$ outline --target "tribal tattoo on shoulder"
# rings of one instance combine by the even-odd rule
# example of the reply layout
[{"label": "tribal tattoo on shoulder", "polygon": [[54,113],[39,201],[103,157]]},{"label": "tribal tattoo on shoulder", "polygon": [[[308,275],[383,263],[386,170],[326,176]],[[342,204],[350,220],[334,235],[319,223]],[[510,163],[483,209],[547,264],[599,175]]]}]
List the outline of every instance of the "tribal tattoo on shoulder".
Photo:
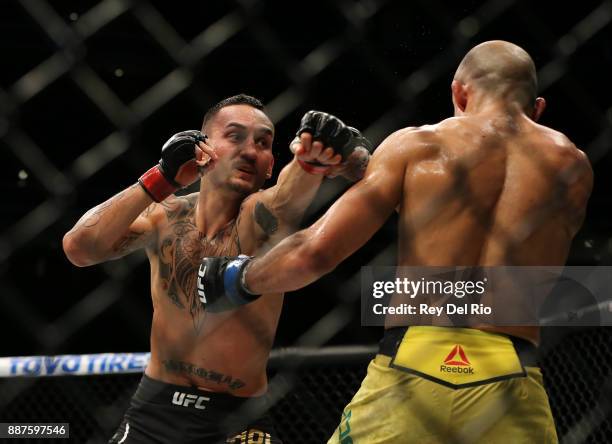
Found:
[{"label": "tribal tattoo on shoulder", "polygon": [[168,221],[171,222],[191,217],[193,220],[193,216],[197,200],[197,194],[192,194],[187,196],[179,197],[172,195],[160,203],[166,214]]},{"label": "tribal tattoo on shoulder", "polygon": [[162,205],[166,213],[169,225],[162,237],[159,246],[159,271],[162,288],[173,304],[179,308],[188,310],[192,319],[195,332],[200,333],[204,317],[204,309],[198,298],[196,288],[197,272],[202,258],[208,256],[236,255],[238,250],[236,243],[235,223],[231,223],[211,239],[207,239],[197,228],[195,224],[195,199],[190,196],[170,199]]}]

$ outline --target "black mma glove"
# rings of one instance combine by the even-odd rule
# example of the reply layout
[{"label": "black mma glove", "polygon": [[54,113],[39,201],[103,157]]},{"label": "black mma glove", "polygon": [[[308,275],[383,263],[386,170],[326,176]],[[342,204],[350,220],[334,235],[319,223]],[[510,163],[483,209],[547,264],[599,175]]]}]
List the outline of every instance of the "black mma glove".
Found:
[{"label": "black mma glove", "polygon": [[246,267],[252,258],[245,255],[241,255],[237,257],[207,257],[203,259],[198,271],[197,284],[197,290],[200,301],[208,312],[220,312],[230,310],[246,304],[258,299],[261,295],[255,295],[247,291],[244,281],[244,272]]},{"label": "black mma glove", "polygon": [[[336,154],[341,154],[343,164],[355,150],[362,149],[368,153],[368,157],[373,150],[373,146],[357,129],[347,126],[338,118],[328,113],[317,111],[309,111],[303,117],[301,121],[300,127],[296,135],[297,139],[303,133],[307,132],[311,134],[314,141],[320,141],[326,147],[332,147]],[[297,160],[305,171],[314,174],[324,174],[326,166],[316,161],[308,161]]]},{"label": "black mma glove", "polygon": [[158,165],[154,166],[139,178],[139,183],[151,198],[156,202],[160,202],[173,193],[184,186],[176,181],[183,167],[196,158],[195,153],[195,147],[199,141],[205,141],[207,137],[197,130],[190,130],[177,133],[170,138],[162,147],[161,158]]}]

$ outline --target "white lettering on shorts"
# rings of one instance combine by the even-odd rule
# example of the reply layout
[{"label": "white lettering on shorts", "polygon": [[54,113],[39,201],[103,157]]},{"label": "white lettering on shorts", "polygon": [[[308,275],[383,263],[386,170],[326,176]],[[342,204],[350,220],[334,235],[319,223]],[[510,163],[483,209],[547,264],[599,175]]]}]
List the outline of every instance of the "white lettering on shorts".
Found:
[{"label": "white lettering on shorts", "polygon": [[187,394],[182,392],[174,392],[172,403],[179,406],[188,407],[192,406],[197,409],[204,409],[207,407],[203,404],[211,399],[208,397],[195,395],[193,394]]}]

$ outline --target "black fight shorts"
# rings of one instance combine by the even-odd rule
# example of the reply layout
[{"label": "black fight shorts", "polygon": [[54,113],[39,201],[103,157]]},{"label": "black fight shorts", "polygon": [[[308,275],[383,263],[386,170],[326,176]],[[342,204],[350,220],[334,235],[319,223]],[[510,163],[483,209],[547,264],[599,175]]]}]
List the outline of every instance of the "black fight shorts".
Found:
[{"label": "black fight shorts", "polygon": [[130,444],[159,443],[186,444],[190,443],[207,444],[282,444],[268,417],[264,414],[266,402],[265,397],[242,398],[222,393],[217,393],[199,390],[195,388],[169,384],[150,378],[144,375],[134,395],[118,429],[109,442],[113,444]]}]

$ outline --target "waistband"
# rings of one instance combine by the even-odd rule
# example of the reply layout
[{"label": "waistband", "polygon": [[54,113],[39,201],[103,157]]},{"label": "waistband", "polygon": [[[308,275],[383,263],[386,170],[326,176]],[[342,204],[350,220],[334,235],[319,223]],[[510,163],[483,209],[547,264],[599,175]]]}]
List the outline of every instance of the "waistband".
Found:
[{"label": "waistband", "polygon": [[144,374],[133,397],[133,399],[147,403],[176,406],[185,408],[189,411],[197,411],[204,412],[213,410],[218,411],[232,412],[241,408],[244,404],[248,402],[250,406],[265,407],[267,396],[249,397],[238,397],[225,393],[212,392],[198,389],[193,387],[171,384],[151,378]]},{"label": "waistband", "polygon": [[[522,338],[498,333],[490,333],[478,330],[485,335],[492,334],[504,336],[508,338],[512,343],[519,359],[523,367],[538,367],[538,351],[536,346],[530,342]],[[385,330],[384,336],[379,343],[379,354],[390,357],[394,356],[406,332],[411,327],[393,327]],[[457,328],[455,327],[434,327],[437,328]]]}]

